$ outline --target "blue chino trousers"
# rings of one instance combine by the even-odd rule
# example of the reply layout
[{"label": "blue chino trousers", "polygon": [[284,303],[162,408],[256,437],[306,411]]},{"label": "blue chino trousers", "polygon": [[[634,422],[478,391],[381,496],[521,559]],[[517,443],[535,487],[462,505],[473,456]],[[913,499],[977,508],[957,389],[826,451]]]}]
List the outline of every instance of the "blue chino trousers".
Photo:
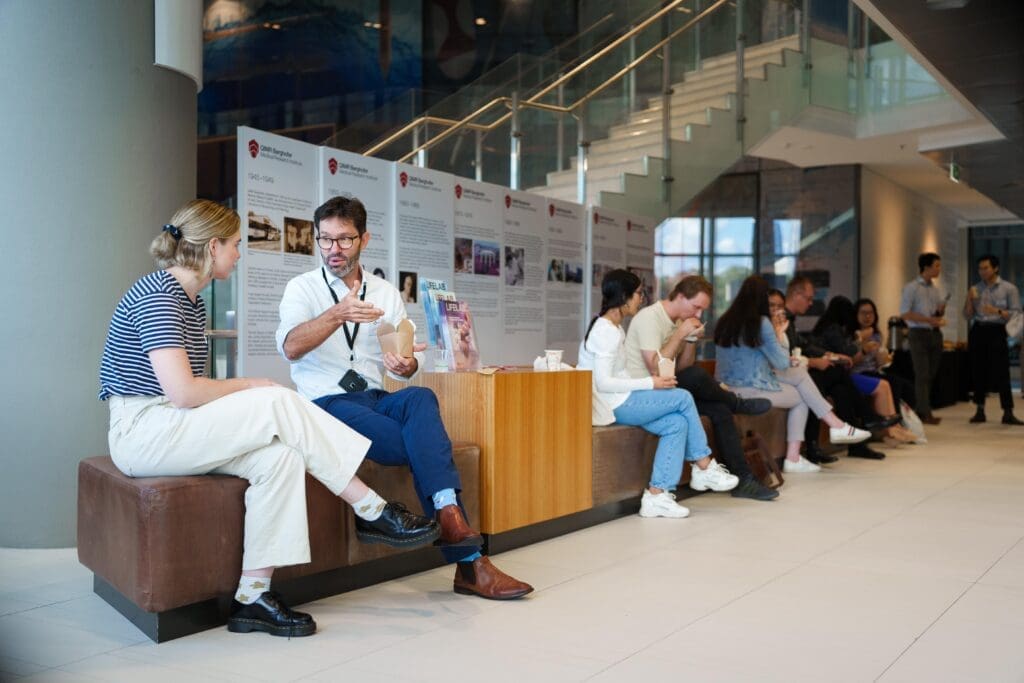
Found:
[{"label": "blue chino trousers", "polygon": [[[393,393],[377,389],[360,392],[338,394],[319,398],[314,403],[372,442],[366,457],[376,463],[387,466],[408,466],[412,473],[415,488],[425,515],[434,518],[435,512],[432,495],[449,487],[455,490],[460,508],[466,513],[460,498],[461,482],[452,457],[452,445],[441,420],[437,399],[431,390],[420,387],[409,387]],[[478,546],[441,548],[447,562],[456,562],[481,550]]]}]

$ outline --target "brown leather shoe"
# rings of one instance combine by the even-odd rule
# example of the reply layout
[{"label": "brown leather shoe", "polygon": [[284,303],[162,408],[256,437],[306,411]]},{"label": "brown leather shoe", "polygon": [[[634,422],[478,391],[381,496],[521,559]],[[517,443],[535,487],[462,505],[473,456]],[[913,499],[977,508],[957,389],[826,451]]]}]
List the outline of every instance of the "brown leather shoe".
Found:
[{"label": "brown leather shoe", "polygon": [[488,557],[483,556],[471,562],[457,562],[454,580],[454,592],[461,594],[474,595],[493,600],[509,600],[519,598],[533,591],[533,587],[504,573],[492,564]]},{"label": "brown leather shoe", "polygon": [[925,416],[920,416],[922,423],[930,425],[937,425],[941,423],[941,418],[933,415],[929,415]]},{"label": "brown leather shoe", "polygon": [[438,546],[454,547],[479,546],[483,544],[483,537],[470,527],[458,505],[448,505],[437,511],[436,518],[441,530],[440,535],[434,544]]}]

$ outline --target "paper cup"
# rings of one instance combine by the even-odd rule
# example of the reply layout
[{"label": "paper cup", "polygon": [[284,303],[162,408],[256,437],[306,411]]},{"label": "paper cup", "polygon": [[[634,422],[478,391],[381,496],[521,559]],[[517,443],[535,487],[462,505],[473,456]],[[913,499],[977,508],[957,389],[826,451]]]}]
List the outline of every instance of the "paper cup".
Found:
[{"label": "paper cup", "polygon": [[658,371],[659,377],[673,377],[675,373],[675,361],[670,358],[661,358],[658,363]]},{"label": "paper cup", "polygon": [[545,349],[545,358],[547,370],[552,371],[560,370],[563,351],[559,349]]}]

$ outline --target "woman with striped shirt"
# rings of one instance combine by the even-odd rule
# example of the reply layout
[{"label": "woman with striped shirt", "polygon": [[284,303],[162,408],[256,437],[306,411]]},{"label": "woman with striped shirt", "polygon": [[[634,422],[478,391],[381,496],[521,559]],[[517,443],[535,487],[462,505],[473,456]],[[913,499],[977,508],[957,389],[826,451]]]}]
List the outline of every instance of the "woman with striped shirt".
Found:
[{"label": "woman with striped shirt", "polygon": [[310,562],[304,475],[307,471],[354,508],[361,539],[407,547],[428,543],[438,537],[437,523],[407,511],[400,503],[387,503],[354,475],[371,442],[292,391],[268,379],[246,378],[215,380],[204,377],[207,355],[205,304],[198,293],[213,279],[227,279],[239,259],[240,223],[237,213],[206,200],[193,200],[181,208],[151,243],[150,251],[161,269],[139,279],[116,305],[101,363],[99,396],[110,408],[109,442],[113,461],[124,474],[135,477],[194,475],[216,472],[248,479],[241,578],[227,627],[234,632],[264,631],[281,636],[309,636],[317,628],[310,615],[291,610],[269,587],[274,567]]}]

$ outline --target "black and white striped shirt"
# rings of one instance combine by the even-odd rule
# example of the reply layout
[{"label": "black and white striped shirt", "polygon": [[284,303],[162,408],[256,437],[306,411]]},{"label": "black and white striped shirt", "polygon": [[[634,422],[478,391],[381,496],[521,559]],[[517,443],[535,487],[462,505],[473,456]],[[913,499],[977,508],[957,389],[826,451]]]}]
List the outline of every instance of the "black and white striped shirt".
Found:
[{"label": "black and white striped shirt", "polygon": [[104,400],[111,396],[160,396],[164,393],[156,377],[148,356],[149,351],[164,348],[182,348],[186,350],[193,376],[202,376],[205,371],[208,346],[205,334],[206,319],[205,304],[200,296],[193,304],[176,278],[164,269],[142,277],[131,287],[118,304],[111,321],[101,362],[99,399]]}]

